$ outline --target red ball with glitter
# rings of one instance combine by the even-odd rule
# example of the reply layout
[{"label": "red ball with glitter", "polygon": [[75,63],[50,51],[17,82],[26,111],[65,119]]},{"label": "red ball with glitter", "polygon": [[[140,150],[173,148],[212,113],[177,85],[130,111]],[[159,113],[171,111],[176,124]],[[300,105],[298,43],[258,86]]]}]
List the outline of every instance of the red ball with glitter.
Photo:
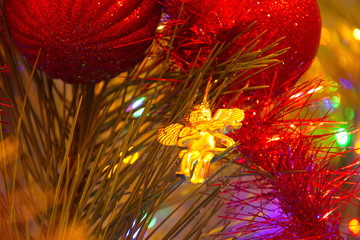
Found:
[{"label": "red ball with glitter", "polygon": [[3,0],[5,16],[10,33],[20,53],[28,59],[30,63],[34,64],[40,49],[39,60],[37,64],[38,68],[45,71],[51,78],[58,78],[70,83],[92,83],[111,78],[122,72],[131,69],[143,59],[145,51],[150,45],[160,19],[161,7],[156,0],[103,0],[99,1],[85,0]]},{"label": "red ball with glitter", "polygon": [[273,86],[278,93],[285,91],[287,87],[292,86],[309,66],[316,54],[319,45],[321,29],[321,20],[317,0],[191,0],[169,0],[166,7],[167,13],[174,19],[187,20],[179,34],[174,56],[185,60],[181,67],[192,67],[200,48],[205,49],[200,57],[200,63],[205,60],[206,48],[210,49],[217,43],[228,43],[245,30],[252,22],[256,25],[242,35],[218,58],[218,62],[224,62],[240,50],[256,37],[263,33],[255,50],[263,48],[282,37],[286,37],[278,45],[266,54],[290,47],[286,53],[277,58],[283,63],[270,68],[251,78],[251,85],[266,85]]}]

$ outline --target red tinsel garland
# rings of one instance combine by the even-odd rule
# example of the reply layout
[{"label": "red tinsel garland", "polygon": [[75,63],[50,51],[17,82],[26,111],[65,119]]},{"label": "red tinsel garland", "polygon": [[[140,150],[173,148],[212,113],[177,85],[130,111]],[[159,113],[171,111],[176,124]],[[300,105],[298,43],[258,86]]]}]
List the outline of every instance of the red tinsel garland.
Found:
[{"label": "red tinsel garland", "polygon": [[[276,97],[269,96],[248,108],[247,117],[242,128],[232,135],[239,143],[239,149],[243,156],[241,164],[247,168],[241,168],[241,174],[247,176],[238,178],[226,192],[234,194],[227,204],[227,210],[224,218],[246,222],[246,225],[240,225],[228,230],[227,235],[242,237],[246,239],[343,239],[343,234],[340,229],[343,211],[350,200],[354,198],[354,184],[349,183],[349,178],[354,175],[357,169],[356,160],[353,165],[341,168],[337,168],[330,164],[331,160],[343,153],[332,147],[331,137],[335,134],[329,131],[332,125],[337,123],[328,120],[326,116],[317,119],[312,113],[306,114],[307,106],[315,104],[315,100],[310,100],[312,93],[321,86],[319,80],[311,80],[293,88],[292,91]],[[317,134],[318,129],[327,130],[327,133]],[[256,177],[246,177],[254,173]]]}]

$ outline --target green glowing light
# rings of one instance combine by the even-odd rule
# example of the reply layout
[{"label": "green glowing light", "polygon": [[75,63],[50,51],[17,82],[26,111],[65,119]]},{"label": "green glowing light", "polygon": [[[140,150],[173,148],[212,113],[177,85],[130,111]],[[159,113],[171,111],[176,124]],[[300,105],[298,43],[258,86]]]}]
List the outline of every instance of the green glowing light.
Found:
[{"label": "green glowing light", "polygon": [[335,108],[339,107],[340,105],[341,100],[340,99],[338,96],[334,96],[331,98],[332,104],[332,106]]},{"label": "green glowing light", "polygon": [[151,221],[149,225],[148,224],[148,228],[151,228],[155,226],[157,220],[155,216]]},{"label": "green glowing light", "polygon": [[132,117],[136,118],[140,117],[145,109],[146,108],[140,108],[139,110],[135,111],[132,115]]},{"label": "green glowing light", "polygon": [[348,120],[353,120],[353,119],[355,115],[355,113],[353,109],[349,107],[348,106],[345,110],[345,115],[347,116]]},{"label": "green glowing light", "polygon": [[339,132],[335,135],[337,140],[337,143],[341,146],[347,146],[349,143],[350,139],[349,134],[346,130],[347,129],[341,128],[336,131]]},{"label": "green glowing light", "polygon": [[330,92],[334,92],[338,91],[339,85],[338,83],[334,82],[332,82],[330,87],[328,88]]}]

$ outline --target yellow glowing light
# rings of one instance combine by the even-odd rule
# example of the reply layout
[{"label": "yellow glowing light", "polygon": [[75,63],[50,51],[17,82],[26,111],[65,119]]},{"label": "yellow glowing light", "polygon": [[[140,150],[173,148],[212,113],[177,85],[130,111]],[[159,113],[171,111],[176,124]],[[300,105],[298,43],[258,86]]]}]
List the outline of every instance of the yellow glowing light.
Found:
[{"label": "yellow glowing light", "polygon": [[357,235],[360,233],[360,223],[359,219],[356,218],[352,218],[354,219],[351,219],[348,225],[349,230],[352,234]]},{"label": "yellow glowing light", "polygon": [[[126,164],[132,164],[139,158],[139,154],[140,153],[136,152],[135,153],[124,158],[123,161]],[[128,150],[129,151],[133,149],[132,145]],[[119,155],[120,158],[122,155],[122,151]]]},{"label": "yellow glowing light", "polygon": [[354,146],[355,150],[356,153],[360,155],[360,140],[358,140],[355,144]]},{"label": "yellow glowing light", "polygon": [[317,92],[323,89],[324,88],[323,86],[319,86],[319,87],[312,89],[311,89],[305,93],[303,92],[298,93],[291,96],[290,99],[298,98],[299,97],[305,94],[312,94]]},{"label": "yellow glowing light", "polygon": [[[112,174],[114,174],[118,166],[118,164],[115,164],[115,165],[112,170],[108,173],[107,179],[110,179]],[[110,165],[107,165],[103,170],[103,172],[107,169],[108,169]]]},{"label": "yellow glowing light", "polygon": [[319,87],[312,89],[307,92],[307,94],[310,94],[315,93],[323,89],[324,87],[323,86],[319,86]]},{"label": "yellow glowing light", "polygon": [[335,82],[331,82],[331,84],[328,88],[327,86],[327,91],[333,92],[337,92],[339,87],[339,84]]},{"label": "yellow glowing light", "polygon": [[360,40],[360,29],[357,28],[353,30],[353,34],[355,39]]},{"label": "yellow glowing light", "polygon": [[292,95],[290,98],[290,99],[297,98],[303,95],[305,93],[299,93]]},{"label": "yellow glowing light", "polygon": [[267,141],[267,142],[271,142],[280,140],[281,138],[278,136],[274,136]]},{"label": "yellow glowing light", "polygon": [[[123,159],[123,163],[128,164],[132,164],[139,158],[139,154],[140,153],[136,152],[135,153],[128,156]],[[115,173],[117,168],[118,168],[118,164],[115,164],[110,172],[109,172],[107,177],[108,179],[112,177],[110,176]],[[103,172],[111,166],[109,165],[107,165],[103,170]],[[122,152],[120,152],[119,157],[122,157]],[[134,147],[130,147],[128,150],[130,151]]]},{"label": "yellow glowing light", "polygon": [[[111,171],[108,173],[107,178],[108,179],[110,179],[112,175],[113,173],[114,175],[118,167],[118,164],[115,164]],[[109,164],[108,166],[107,166],[102,170],[104,171],[109,168]]]},{"label": "yellow glowing light", "polygon": [[165,25],[160,25],[156,28],[159,30],[161,30],[165,28]]},{"label": "yellow glowing light", "polygon": [[326,219],[332,212],[334,212],[335,209],[334,209],[330,211],[325,214],[322,218],[322,219]]},{"label": "yellow glowing light", "polygon": [[125,158],[124,158],[123,162],[126,164],[133,164],[139,157],[139,153],[137,152],[133,153],[135,154],[130,155]]}]

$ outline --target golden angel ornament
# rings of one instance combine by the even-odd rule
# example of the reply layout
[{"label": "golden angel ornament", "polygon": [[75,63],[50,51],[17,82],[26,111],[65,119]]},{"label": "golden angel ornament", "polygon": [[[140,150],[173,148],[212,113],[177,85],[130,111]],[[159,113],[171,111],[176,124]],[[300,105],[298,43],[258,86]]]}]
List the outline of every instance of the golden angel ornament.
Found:
[{"label": "golden angel ornament", "polygon": [[244,111],[238,108],[226,109],[220,109],[216,110],[213,116],[207,100],[207,92],[202,103],[193,107],[189,114],[183,118],[184,125],[178,123],[172,124],[164,128],[159,129],[157,136],[157,140],[162,144],[168,146],[177,146],[186,149],[180,150],[179,157],[182,159],[180,169],[177,173],[186,176],[193,183],[203,183],[208,174],[211,160],[215,155],[222,152],[235,144],[233,139],[224,134],[241,127],[244,116]]}]

